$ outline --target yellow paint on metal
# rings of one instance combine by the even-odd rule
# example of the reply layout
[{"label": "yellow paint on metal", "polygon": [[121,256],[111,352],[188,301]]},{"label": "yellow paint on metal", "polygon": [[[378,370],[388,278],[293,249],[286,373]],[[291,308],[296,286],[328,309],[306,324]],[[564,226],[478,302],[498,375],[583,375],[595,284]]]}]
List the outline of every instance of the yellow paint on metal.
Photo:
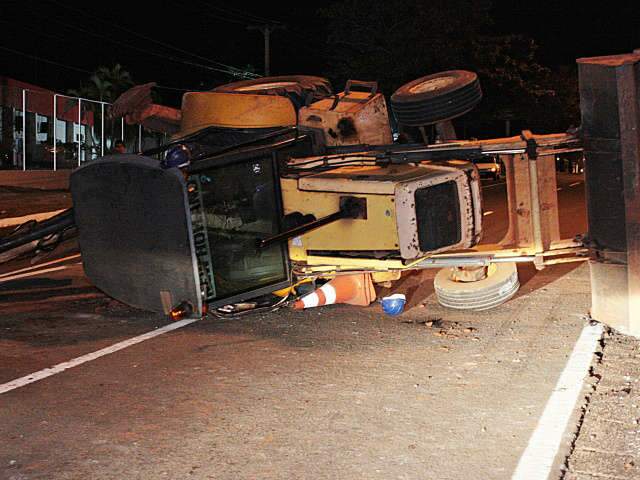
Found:
[{"label": "yellow paint on metal", "polygon": [[[371,96],[369,92],[352,91],[348,94],[341,93],[337,96],[320,100],[307,107],[301,108],[299,112],[300,125],[320,129],[324,132],[326,144],[330,146],[359,144],[380,145],[389,144],[393,142],[385,99],[383,95],[379,93]],[[345,122],[353,127],[345,130],[343,126]]]},{"label": "yellow paint on metal", "polygon": [[183,136],[208,126],[215,126],[231,128],[264,128],[296,125],[296,114],[292,103],[288,98],[272,95],[259,95],[210,92],[188,92],[183,97],[181,130],[178,135]]},{"label": "yellow paint on metal", "polygon": [[[351,91],[347,96],[343,91],[338,96],[340,100],[348,99],[345,101],[339,101],[337,105],[334,106],[335,101],[334,97],[322,99],[314,103],[309,107],[306,108],[311,112],[324,111],[332,111],[341,113],[348,112],[355,112],[362,110],[367,101],[372,99],[370,92]],[[380,94],[376,94],[380,98],[385,98]]]},{"label": "yellow paint on metal", "polygon": [[341,271],[375,271],[379,272],[396,271],[403,271],[408,269],[408,265],[405,265],[401,260],[393,259],[385,260],[370,258],[336,257],[308,255],[305,260],[306,264],[297,266],[298,270],[308,273],[326,274],[331,272],[335,273]]},{"label": "yellow paint on metal", "polygon": [[[356,194],[351,196],[367,199],[367,219],[344,219],[316,229],[289,242],[291,259],[295,261],[305,261],[307,250],[333,250],[338,251],[361,250],[398,250],[398,239],[395,220],[396,216],[394,199],[393,195]],[[340,198],[347,194],[343,193],[299,191],[296,179],[282,179],[281,183],[284,209],[286,214],[294,212],[300,212],[304,214],[313,214],[317,219],[337,212],[340,207]]]},{"label": "yellow paint on metal", "polygon": [[304,278],[299,281],[293,284],[292,285],[276,291],[272,292],[272,294],[283,298],[295,292],[295,288],[302,284],[306,283],[310,283],[312,280],[309,278]]},{"label": "yellow paint on metal", "polygon": [[398,183],[420,178],[425,176],[425,169],[409,165],[394,165],[389,167],[365,166],[343,167],[323,173],[301,177],[298,182],[298,189],[306,191],[318,191],[340,193],[394,195]]},{"label": "yellow paint on metal", "polygon": [[373,283],[381,283],[395,281],[400,279],[402,271],[396,270],[395,271],[379,272],[375,272],[371,273]]}]

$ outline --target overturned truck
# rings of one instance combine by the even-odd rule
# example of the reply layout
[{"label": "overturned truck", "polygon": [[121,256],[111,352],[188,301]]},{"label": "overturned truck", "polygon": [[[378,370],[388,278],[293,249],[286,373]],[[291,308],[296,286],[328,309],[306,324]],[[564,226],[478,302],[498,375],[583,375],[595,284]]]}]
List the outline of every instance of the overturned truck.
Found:
[{"label": "overturned truck", "polygon": [[[70,181],[86,274],[102,291],[132,306],[168,313],[188,309],[199,315],[207,308],[235,304],[288,288],[302,280],[354,275],[358,291],[371,292],[371,282],[390,282],[411,269],[445,267],[436,278],[436,292],[441,303],[452,308],[488,309],[510,298],[518,288],[516,261],[533,261],[540,267],[551,262],[580,260],[581,246],[572,240],[561,242],[557,226],[557,209],[551,208],[556,185],[549,185],[555,153],[580,148],[572,135],[536,137],[525,132],[521,138],[468,143],[452,138],[450,120],[471,110],[482,97],[478,79],[472,72],[452,71],[424,77],[399,88],[390,101],[399,124],[425,134],[425,126],[437,124],[445,140],[431,145],[425,135],[419,143],[394,144],[385,99],[374,83],[350,81],[343,92],[334,95],[327,81],[316,77],[275,77],[227,84],[211,92],[191,92],[184,95],[180,130],[163,150],[140,155],[104,157],[75,171]],[[503,154],[513,211],[509,233],[501,244],[477,247],[482,235],[482,208],[479,175],[471,159]],[[303,306],[336,301],[325,288]],[[342,300],[366,305],[376,297],[370,294]]]},{"label": "overturned truck", "polygon": [[[457,140],[450,120],[471,110],[483,96],[475,73],[452,70],[420,78],[400,88],[390,99],[402,143],[394,142],[385,98],[372,82],[348,81],[344,91],[334,95],[326,79],[305,76],[264,78],[233,83],[208,92],[188,92],[183,98],[179,129],[167,145],[138,155],[109,155],[78,168],[71,176],[73,213],[86,275],[99,289],[128,305],[174,315],[202,315],[209,309],[234,313],[235,306],[276,293],[283,301],[265,300],[265,305],[281,304],[296,293],[295,286],[319,279],[351,283],[351,291],[342,299],[335,289],[320,289],[293,304],[300,308],[338,301],[367,305],[375,299],[374,283],[396,281],[404,271],[426,268],[442,268],[435,280],[436,295],[441,304],[452,308],[489,309],[507,300],[518,291],[517,262],[532,262],[539,268],[555,263],[585,260],[586,249],[576,239],[562,240],[559,235],[554,155],[581,149],[579,139],[571,134],[537,136],[525,131],[518,137],[480,141]],[[509,231],[498,245],[478,245],[482,236],[482,202],[479,173],[472,160],[498,157],[504,165],[509,205]]]}]

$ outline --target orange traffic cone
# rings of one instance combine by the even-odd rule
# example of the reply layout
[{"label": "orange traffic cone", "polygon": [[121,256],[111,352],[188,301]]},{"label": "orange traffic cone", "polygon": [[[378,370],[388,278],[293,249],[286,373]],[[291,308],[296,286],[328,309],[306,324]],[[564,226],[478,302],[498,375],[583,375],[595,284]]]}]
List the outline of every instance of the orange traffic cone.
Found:
[{"label": "orange traffic cone", "polygon": [[314,292],[307,295],[298,300],[294,304],[294,309],[301,309],[331,304],[338,303],[345,303],[354,305],[367,306],[375,300],[376,296],[374,287],[369,273],[363,273],[359,274],[338,276],[325,284]]}]

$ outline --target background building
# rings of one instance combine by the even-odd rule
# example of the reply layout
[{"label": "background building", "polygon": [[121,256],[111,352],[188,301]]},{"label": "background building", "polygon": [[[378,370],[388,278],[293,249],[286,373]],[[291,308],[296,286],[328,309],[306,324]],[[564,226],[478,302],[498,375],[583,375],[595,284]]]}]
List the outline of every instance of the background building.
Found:
[{"label": "background building", "polygon": [[129,152],[138,152],[158,145],[166,140],[166,135],[150,131],[139,125],[127,125],[123,118],[111,118],[108,114],[108,103],[64,95],[41,87],[0,75],[0,169],[49,169],[72,168],[110,152],[116,140],[123,139]]}]

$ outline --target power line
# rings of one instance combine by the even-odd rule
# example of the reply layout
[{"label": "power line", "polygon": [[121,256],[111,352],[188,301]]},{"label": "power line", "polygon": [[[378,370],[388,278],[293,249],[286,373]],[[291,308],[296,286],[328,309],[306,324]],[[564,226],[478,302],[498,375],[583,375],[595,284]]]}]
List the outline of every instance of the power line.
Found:
[{"label": "power line", "polygon": [[[304,34],[295,27],[291,27],[280,21],[269,19],[251,14],[247,13],[242,13],[234,9],[227,7],[226,9],[218,6],[209,4],[204,0],[197,2],[207,8],[227,13],[242,18],[246,18],[247,21],[232,20],[227,18],[221,17],[211,12],[204,12],[208,17],[237,24],[252,26],[259,23],[264,25],[258,25],[258,27],[263,26],[278,26],[278,28],[284,27],[288,33],[303,41],[308,45],[314,47],[314,50],[320,52],[329,56],[333,54],[334,52],[321,45],[315,43],[309,38],[308,34]],[[182,5],[186,5],[184,2]]]},{"label": "power line", "polygon": [[154,88],[169,90],[177,91],[190,92],[202,92],[211,91],[211,89],[193,88],[183,88],[170,86],[160,85],[156,84]]},{"label": "power line", "polygon": [[274,24],[283,24],[283,22],[262,17],[258,16],[245,12],[241,12],[237,10],[227,7],[226,9],[215,5],[211,5],[206,2],[199,2],[204,4],[208,7],[223,13],[226,13],[230,15],[235,15],[236,17],[243,18],[249,21],[244,23],[265,23],[273,25]]},{"label": "power line", "polygon": [[[220,15],[205,11],[204,13],[210,18],[225,21],[230,23],[237,24],[244,26],[248,25],[251,21],[236,19],[238,18],[220,16]],[[210,8],[213,6],[206,4],[206,2],[198,2],[205,7]],[[183,2],[182,5],[186,5]]]},{"label": "power line", "polygon": [[76,25],[65,22],[57,18],[51,17],[48,19],[68,27],[95,37],[104,39],[118,45],[143,53],[155,56],[167,60],[187,65],[195,66],[207,70],[222,73],[229,75],[236,76],[240,74],[244,76],[255,76],[255,74],[250,74],[250,72],[243,72],[239,70],[232,71],[227,69],[218,68],[184,59],[181,59],[173,56],[144,49],[128,43],[120,41],[111,37],[94,32],[83,28]]},{"label": "power line", "polygon": [[[93,74],[94,72],[84,69],[55,61],[21,51],[16,50],[8,47],[0,46],[0,49],[19,55],[37,60],[46,63],[61,67],[63,68],[88,74]],[[189,91],[208,91],[211,89],[189,88],[183,88],[156,84],[154,88],[186,92]]]},{"label": "power line", "polygon": [[[27,30],[35,33],[42,36],[57,40],[64,42],[68,42],[68,39],[58,36],[52,34],[41,30],[36,30],[35,28],[31,28],[25,25],[21,25],[19,30]],[[7,24],[13,26],[14,23],[0,18],[0,23]]]},{"label": "power line", "polygon": [[0,46],[0,49],[5,50],[10,52],[30,58],[47,63],[59,66],[67,69],[89,74],[91,74],[94,72],[77,67],[72,66],[51,60],[24,52],[13,49],[8,47]]},{"label": "power line", "polygon": [[[225,71],[221,70],[216,70],[220,72],[227,73],[236,72],[236,76],[240,74],[247,76],[256,76],[250,72],[247,72],[239,68],[231,66],[185,50],[180,48],[152,38],[103,19],[99,18],[97,19],[102,23],[111,26],[135,36],[164,47],[205,61],[226,69]],[[83,14],[87,16],[86,12],[81,10],[59,2],[55,0],[49,0],[50,2],[67,9]],[[95,20],[95,17],[90,17],[94,20]],[[108,37],[102,37],[112,40]],[[76,26],[75,28],[80,28]]]}]

